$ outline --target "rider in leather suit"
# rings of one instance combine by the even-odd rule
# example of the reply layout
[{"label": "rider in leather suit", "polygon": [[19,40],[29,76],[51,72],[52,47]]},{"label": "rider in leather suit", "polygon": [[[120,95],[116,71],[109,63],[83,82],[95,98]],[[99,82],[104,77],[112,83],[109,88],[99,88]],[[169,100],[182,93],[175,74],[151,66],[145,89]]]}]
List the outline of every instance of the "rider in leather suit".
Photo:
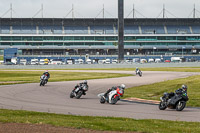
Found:
[{"label": "rider in leather suit", "polygon": [[109,93],[110,92],[119,88],[120,89],[122,89],[124,93],[125,86],[126,85],[122,84],[119,86],[114,86],[110,89],[104,94],[104,98],[108,98],[107,97]]},{"label": "rider in leather suit", "polygon": [[184,93],[185,91],[187,94],[187,85],[182,85],[182,87],[176,90],[174,94],[174,92],[169,93],[168,95],[168,99],[169,99],[175,95],[175,93],[179,95],[180,94]]},{"label": "rider in leather suit", "polygon": [[[85,81],[76,85],[75,88],[80,87],[78,86],[83,87],[81,86],[86,85],[88,88],[87,80],[85,80]],[[84,90],[83,95],[86,95],[85,91]]]}]

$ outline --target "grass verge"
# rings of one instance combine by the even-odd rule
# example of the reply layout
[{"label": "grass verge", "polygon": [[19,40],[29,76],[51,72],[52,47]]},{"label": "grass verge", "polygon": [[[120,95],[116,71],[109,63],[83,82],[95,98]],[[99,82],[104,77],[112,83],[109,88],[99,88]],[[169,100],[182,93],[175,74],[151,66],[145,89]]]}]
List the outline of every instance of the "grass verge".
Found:
[{"label": "grass verge", "polygon": [[3,59],[3,56],[0,56],[0,61],[4,60]]},{"label": "grass verge", "polygon": [[[80,72],[63,72],[54,71],[50,72],[50,74],[51,78],[49,80],[50,82],[63,81],[81,80],[96,79],[111,78],[129,76],[133,76],[130,74],[126,74],[108,73],[98,73]],[[41,71],[0,71],[0,85],[10,84],[25,83],[30,83],[39,82],[40,77],[42,73]]]},{"label": "grass verge", "polygon": [[197,76],[186,77],[188,78],[183,78],[161,82],[148,85],[144,85],[127,89],[125,91],[124,98],[133,97],[145,99],[152,100],[159,100],[159,99],[163,94],[165,92],[173,92],[177,89],[181,87],[182,84],[186,84],[188,87],[188,92],[189,100],[187,103],[188,106],[196,107],[200,107],[200,75],[195,75]]},{"label": "grass verge", "polygon": [[174,121],[156,120],[150,119],[146,120],[138,120],[127,118],[102,117],[82,116],[65,115],[57,114],[44,113],[27,111],[17,111],[1,109],[0,112],[0,122],[5,123],[21,123],[42,124],[49,124],[55,126],[65,127],[82,128],[95,130],[108,131],[135,131],[139,132],[158,133],[166,133],[177,132],[175,133],[181,132],[179,133],[188,132],[200,132],[200,123],[198,122],[190,122]]}]

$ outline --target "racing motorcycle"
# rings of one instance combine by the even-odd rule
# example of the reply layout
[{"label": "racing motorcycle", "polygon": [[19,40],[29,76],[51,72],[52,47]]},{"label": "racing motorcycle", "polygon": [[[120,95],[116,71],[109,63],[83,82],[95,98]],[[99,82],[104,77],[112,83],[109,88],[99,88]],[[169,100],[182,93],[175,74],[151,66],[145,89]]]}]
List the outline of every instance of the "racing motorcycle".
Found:
[{"label": "racing motorcycle", "polygon": [[159,108],[161,110],[165,110],[167,108],[172,109],[176,109],[177,111],[181,111],[185,108],[186,104],[186,103],[189,99],[186,92],[178,92],[176,91],[174,95],[175,96],[173,96],[169,99],[168,100],[169,95],[170,94],[165,92],[163,96],[164,97],[160,97],[161,103],[160,101]]},{"label": "racing motorcycle", "polygon": [[86,84],[81,84],[83,85],[78,86],[80,85],[76,85],[70,94],[70,98],[73,98],[74,97],[78,99],[83,95],[86,95],[86,93],[84,92],[88,91],[89,86]]},{"label": "racing motorcycle", "polygon": [[40,86],[44,86],[47,82],[47,76],[46,75],[42,75],[40,78]]},{"label": "racing motorcycle", "polygon": [[116,104],[119,99],[120,101],[120,97],[123,96],[123,92],[124,93],[122,89],[117,88],[116,90],[112,90],[112,91],[108,93],[107,97],[104,97],[104,94],[106,93],[102,93],[98,94],[98,96],[100,99],[100,103],[103,104],[106,102],[112,104]]},{"label": "racing motorcycle", "polygon": [[142,74],[141,70],[137,70],[136,72],[136,76],[138,74],[141,78]]}]

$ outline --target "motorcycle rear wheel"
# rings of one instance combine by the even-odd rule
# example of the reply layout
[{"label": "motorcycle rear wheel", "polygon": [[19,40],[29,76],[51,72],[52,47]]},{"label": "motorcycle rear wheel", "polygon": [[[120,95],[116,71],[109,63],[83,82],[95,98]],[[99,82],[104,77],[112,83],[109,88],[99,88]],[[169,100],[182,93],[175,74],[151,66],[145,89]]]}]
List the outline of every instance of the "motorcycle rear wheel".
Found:
[{"label": "motorcycle rear wheel", "polygon": [[162,101],[161,101],[159,105],[159,109],[161,110],[165,110],[167,107],[167,105],[166,107]]},{"label": "motorcycle rear wheel", "polygon": [[186,102],[184,101],[179,101],[177,105],[176,104],[176,109],[177,111],[181,111],[185,108],[186,104]]},{"label": "motorcycle rear wheel", "polygon": [[116,98],[113,97],[111,101],[111,104],[116,104],[119,99],[119,96],[114,97]]}]

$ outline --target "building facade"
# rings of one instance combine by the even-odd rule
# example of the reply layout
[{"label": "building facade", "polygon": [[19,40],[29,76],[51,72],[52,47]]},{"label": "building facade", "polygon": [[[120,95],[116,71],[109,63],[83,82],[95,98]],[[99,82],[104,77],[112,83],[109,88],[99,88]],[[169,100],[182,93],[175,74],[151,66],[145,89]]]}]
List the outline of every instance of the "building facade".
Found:
[{"label": "building facade", "polygon": [[[117,55],[118,51],[118,30],[117,19],[70,19],[48,18],[0,18],[0,54],[4,49],[11,48],[18,48],[18,54],[21,55],[87,55],[85,54],[94,55]],[[200,55],[200,18],[183,18],[177,19],[173,18],[161,19],[153,19],[144,18],[140,19],[124,19],[124,43],[125,55]]]}]

